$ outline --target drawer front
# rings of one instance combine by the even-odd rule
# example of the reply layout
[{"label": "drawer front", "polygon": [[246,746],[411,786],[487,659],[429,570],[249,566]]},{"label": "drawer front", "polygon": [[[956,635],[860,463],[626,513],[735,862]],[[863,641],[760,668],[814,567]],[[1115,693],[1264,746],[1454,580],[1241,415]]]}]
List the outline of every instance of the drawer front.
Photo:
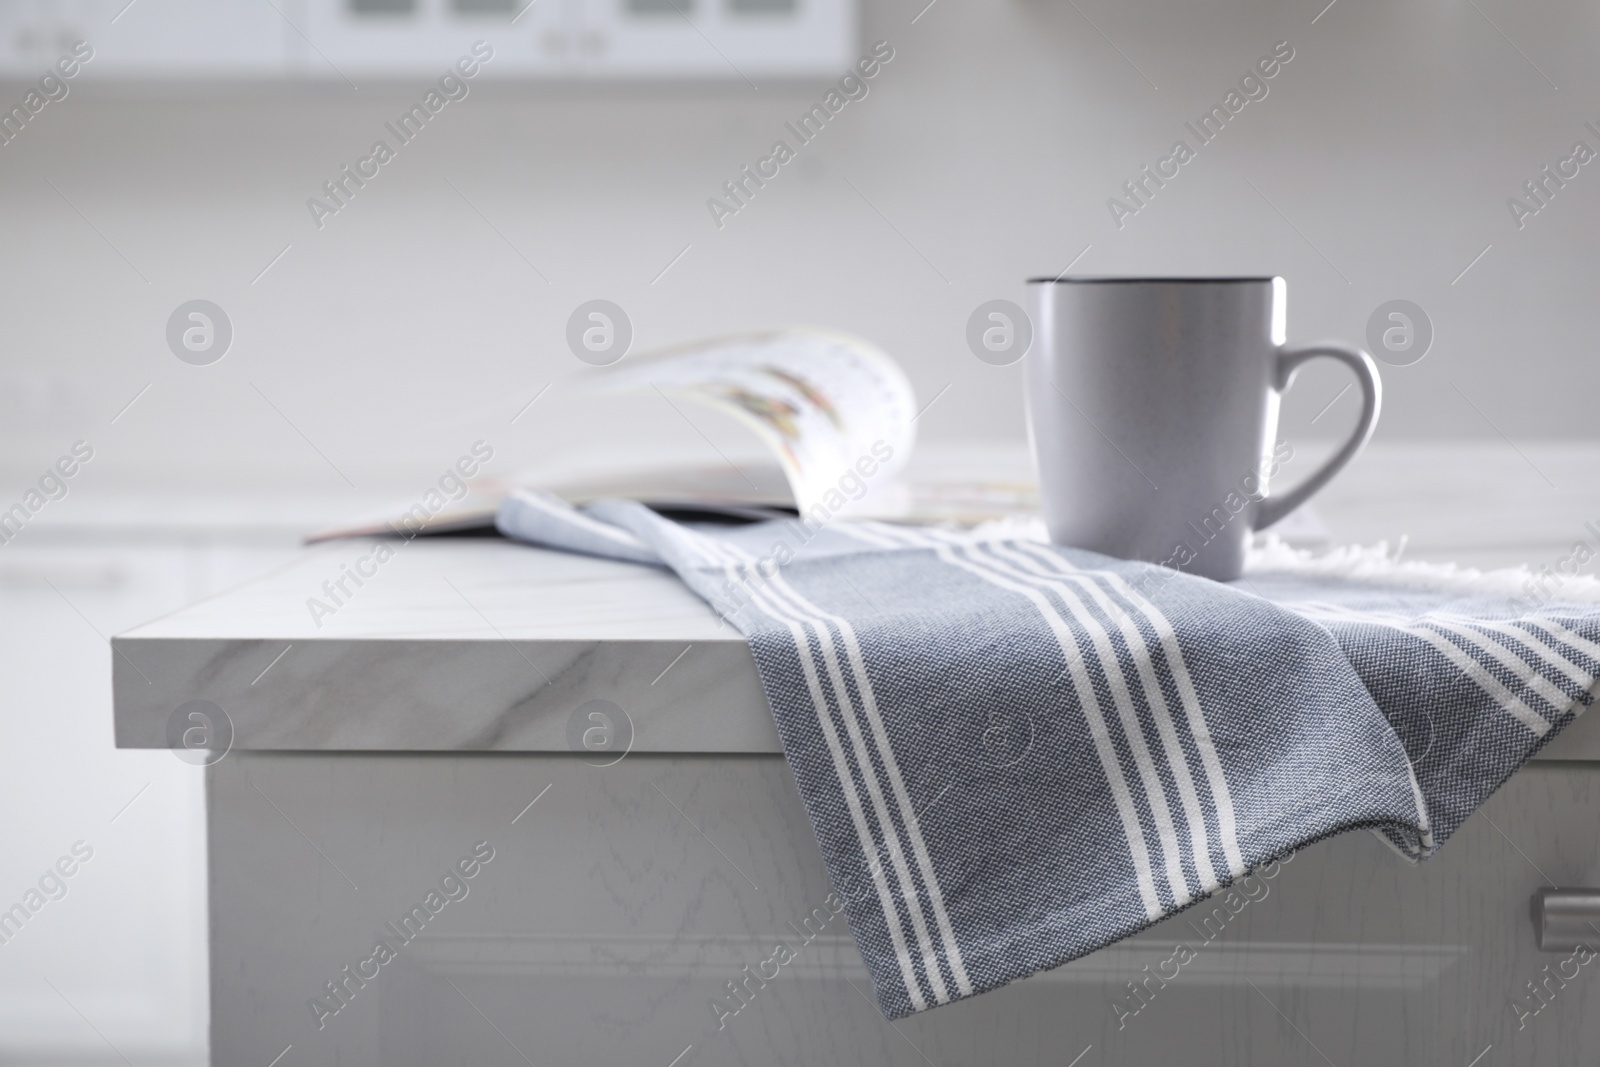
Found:
[{"label": "drawer front", "polygon": [[[632,756],[602,768],[566,755],[435,756],[236,753],[209,769],[213,1046],[217,1062],[267,1062],[291,1045],[296,1063],[385,1064],[656,1063],[1123,1064],[1567,1064],[1600,1046],[1600,959],[1537,948],[1530,899],[1543,884],[1600,885],[1600,779],[1587,765],[1544,763],[1521,772],[1432,861],[1412,867],[1366,832],[1314,844],[1243,885],[1099,953],[1000,990],[891,1024],[882,1019],[843,920],[830,914],[826,873],[785,764],[778,758]],[[473,877],[453,876],[464,858]]]}]

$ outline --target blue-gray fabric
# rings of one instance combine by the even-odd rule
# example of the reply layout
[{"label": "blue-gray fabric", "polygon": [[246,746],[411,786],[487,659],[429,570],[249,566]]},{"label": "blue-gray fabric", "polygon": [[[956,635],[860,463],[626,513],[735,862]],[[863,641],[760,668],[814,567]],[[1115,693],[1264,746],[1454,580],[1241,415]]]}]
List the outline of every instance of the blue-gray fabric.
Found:
[{"label": "blue-gray fabric", "polygon": [[676,524],[633,502],[602,502],[579,512],[547,495],[520,491],[504,503],[497,524],[506,536],[538,545],[667,566],[748,638],[786,755],[884,1014],[892,1019],[978,993],[1089,953],[1200,900],[1262,865],[1331,834],[1368,827],[1413,860],[1429,856],[1505,779],[1590,703],[1600,665],[1600,612],[1592,605],[1519,606],[1512,600],[1270,570],[1230,584],[1029,540],[982,540],[958,533],[871,523],[766,523],[734,528]]}]

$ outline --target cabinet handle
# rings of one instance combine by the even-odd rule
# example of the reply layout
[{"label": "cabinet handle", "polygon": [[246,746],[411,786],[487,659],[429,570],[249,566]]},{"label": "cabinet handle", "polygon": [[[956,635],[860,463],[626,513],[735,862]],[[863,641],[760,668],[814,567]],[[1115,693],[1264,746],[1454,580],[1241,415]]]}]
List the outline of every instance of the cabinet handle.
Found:
[{"label": "cabinet handle", "polygon": [[1534,914],[1540,949],[1544,951],[1571,952],[1581,943],[1592,947],[1600,944],[1600,888],[1542,888],[1534,897]]}]

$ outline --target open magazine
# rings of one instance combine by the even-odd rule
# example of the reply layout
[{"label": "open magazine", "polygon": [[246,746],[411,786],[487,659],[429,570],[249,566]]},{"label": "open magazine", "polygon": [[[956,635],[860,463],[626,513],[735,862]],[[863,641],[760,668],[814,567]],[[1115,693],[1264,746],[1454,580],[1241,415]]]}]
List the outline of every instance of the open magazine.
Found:
[{"label": "open magazine", "polygon": [[461,532],[489,527],[505,494],[519,487],[542,488],[578,506],[605,497],[635,499],[667,512],[754,520],[796,513],[813,517],[980,518],[1032,510],[1032,486],[1020,483],[925,487],[916,494],[904,475],[915,444],[916,396],[904,370],[884,352],[860,338],[814,329],[787,329],[715,338],[650,353],[604,374],[586,386],[601,397],[656,391],[675,406],[700,405],[724,413],[751,430],[767,455],[764,465],[729,458],[708,441],[704,461],[689,463],[660,461],[645,433],[606,467],[563,476],[538,475],[472,482],[462,499],[418,504],[371,521],[314,535],[310,542],[345,536]]}]

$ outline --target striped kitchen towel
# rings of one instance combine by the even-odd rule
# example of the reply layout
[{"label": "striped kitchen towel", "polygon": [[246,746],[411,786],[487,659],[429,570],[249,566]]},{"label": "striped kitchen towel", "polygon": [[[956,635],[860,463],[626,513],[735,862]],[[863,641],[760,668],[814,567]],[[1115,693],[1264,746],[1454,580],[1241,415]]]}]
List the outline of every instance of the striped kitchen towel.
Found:
[{"label": "striped kitchen towel", "polygon": [[978,993],[1082,956],[1201,900],[1261,865],[1330,834],[1368,827],[1412,860],[1428,856],[1511,774],[1590,703],[1600,667],[1600,604],[1541,603],[1470,573],[1376,563],[1361,555],[1313,560],[1280,548],[1259,559],[1243,580],[1228,584],[1049,544],[1036,534],[941,531],[862,522],[770,522],[735,528],[677,524],[633,502],[600,502],[580,512],[545,494],[517,492],[503,504],[497,525],[506,536],[544,546],[670,567],[749,641],[783,746],[884,1015],[894,1018]]}]

